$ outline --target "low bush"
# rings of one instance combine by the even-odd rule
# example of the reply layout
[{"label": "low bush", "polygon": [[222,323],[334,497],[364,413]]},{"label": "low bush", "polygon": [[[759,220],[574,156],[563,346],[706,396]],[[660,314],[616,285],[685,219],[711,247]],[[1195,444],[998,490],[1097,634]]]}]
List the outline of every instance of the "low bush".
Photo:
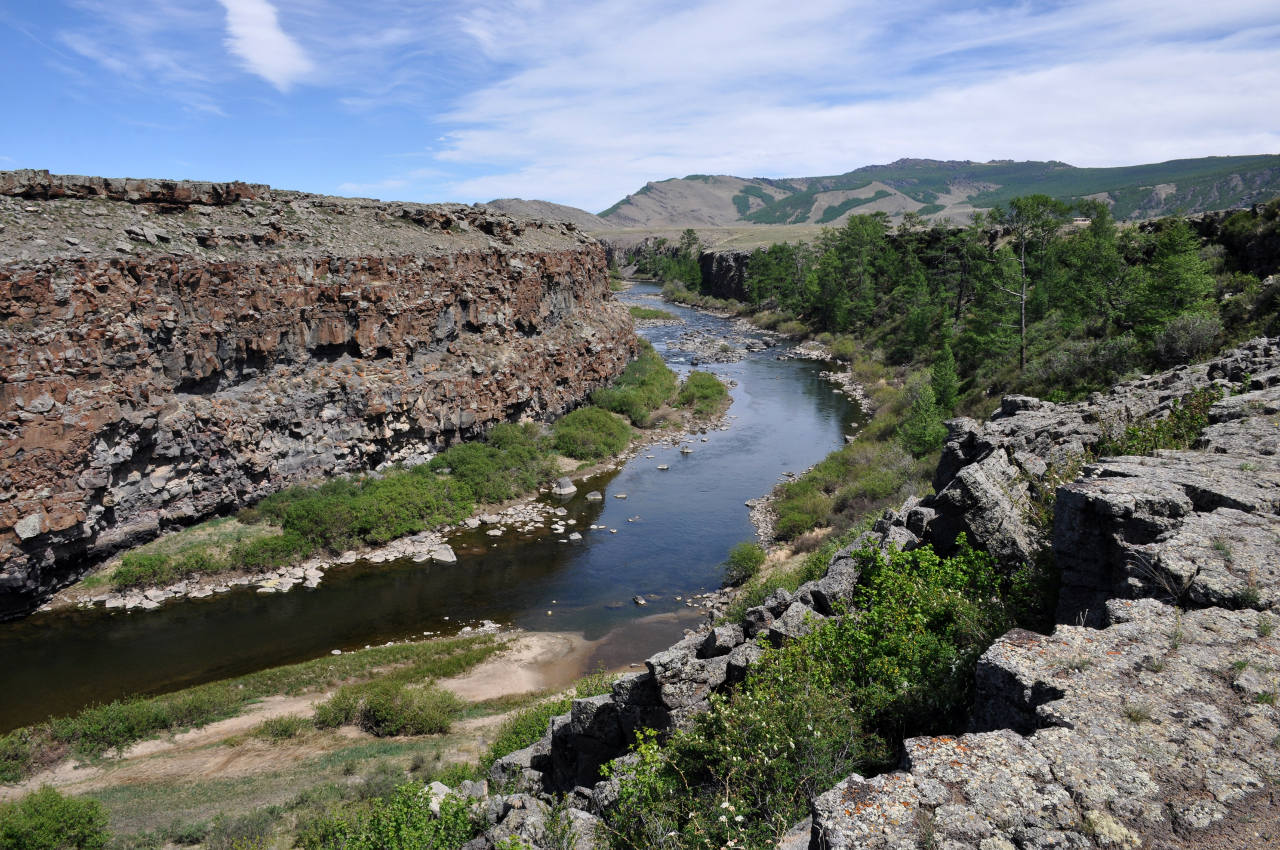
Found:
[{"label": "low bush", "polygon": [[1193,391],[1175,402],[1167,418],[1146,422],[1125,424],[1109,423],[1109,434],[1094,447],[1095,455],[1101,457],[1125,455],[1149,455],[1159,449],[1189,449],[1209,424],[1208,411],[1222,396],[1222,390],[1216,386]]},{"label": "low bush", "polygon": [[831,346],[832,354],[834,358],[843,362],[848,362],[854,359],[858,351],[858,346],[857,342],[853,337],[847,336],[841,336],[834,341]]},{"label": "low bush", "polygon": [[263,850],[269,846],[269,840],[279,817],[278,811],[270,807],[255,810],[236,817],[230,817],[224,814],[217,815],[212,823],[206,839],[207,850]]},{"label": "low bush", "polygon": [[677,377],[665,364],[660,356],[648,342],[642,342],[638,356],[628,364],[623,373],[612,385],[595,391],[591,398],[592,403],[599,408],[624,415],[637,427],[647,427],[655,411],[670,400],[677,390]]},{"label": "low bush", "polygon": [[521,425],[502,423],[493,427],[482,442],[465,443],[453,446],[432,459],[430,465],[433,470],[450,469],[453,478],[466,484],[476,500],[486,503],[501,503],[535,490],[555,475],[555,466],[535,424],[527,423]]},{"label": "low bush", "polygon": [[309,728],[314,728],[314,723],[308,718],[297,715],[287,715],[267,719],[254,728],[250,734],[256,737],[272,741],[281,741],[297,737]]},{"label": "low bush", "polygon": [[480,762],[481,771],[486,774],[495,761],[503,757],[533,744],[544,735],[552,718],[570,711],[574,698],[583,699],[608,693],[616,677],[602,670],[584,677],[575,683],[573,696],[566,696],[532,705],[514,713],[503,723],[490,747]]},{"label": "low bush", "polygon": [[757,543],[744,541],[737,544],[731,549],[725,565],[725,581],[732,585],[738,585],[750,580],[757,575],[766,558],[765,550]]},{"label": "low bush", "polygon": [[316,707],[315,723],[318,727],[327,728],[343,725],[354,725],[375,736],[420,735],[446,733],[461,709],[461,702],[452,694],[431,684],[409,684],[392,677],[367,684],[343,686],[332,698]]},{"label": "low bush", "polygon": [[408,783],[399,786],[387,797],[377,798],[362,806],[348,806],[326,813],[304,825],[297,838],[297,846],[306,850],[453,850],[462,846],[480,833],[484,825],[474,815],[468,802],[452,794],[440,802],[438,815],[431,810],[431,795],[418,783]]},{"label": "low bush", "polygon": [[728,396],[727,387],[715,375],[704,371],[694,370],[689,373],[678,393],[677,402],[681,407],[691,408],[696,415],[706,415],[717,410]]},{"label": "low bush", "polygon": [[785,336],[796,338],[802,338],[806,336],[810,333],[809,327],[802,322],[794,320],[782,322],[776,329],[779,333]]},{"label": "low bush", "polygon": [[584,407],[569,413],[556,422],[553,431],[553,444],[556,450],[565,456],[581,460],[595,460],[617,454],[626,448],[631,439],[631,430],[627,423],[616,416],[598,407]]},{"label": "low bush", "polygon": [[129,553],[124,555],[112,574],[112,585],[118,589],[122,589],[167,583],[176,578],[177,572],[168,555],[157,553]]},{"label": "low bush", "polygon": [[1009,624],[993,560],[970,549],[961,537],[955,556],[943,560],[927,547],[885,558],[873,550],[856,554],[863,575],[853,603],[861,616],[826,619],[808,635],[780,648],[769,647],[732,696],[713,696],[711,710],[697,719],[692,730],[674,732],[664,745],[654,736],[643,736],[621,779],[618,804],[604,813],[605,832],[612,847],[771,847],[790,826],[807,814],[810,800],[853,771],[868,775],[893,766],[897,741],[904,735],[928,734],[961,722],[970,697],[977,658]]},{"label": "low bush", "polygon": [[1191,313],[1176,317],[1166,324],[1155,336],[1153,344],[1157,358],[1161,365],[1168,367],[1192,362],[1217,350],[1217,341],[1222,331],[1222,323],[1217,316]]},{"label": "low bush", "polygon": [[65,797],[51,787],[45,786],[15,802],[0,804],[0,847],[4,850],[100,850],[108,841],[108,814],[98,801]]}]

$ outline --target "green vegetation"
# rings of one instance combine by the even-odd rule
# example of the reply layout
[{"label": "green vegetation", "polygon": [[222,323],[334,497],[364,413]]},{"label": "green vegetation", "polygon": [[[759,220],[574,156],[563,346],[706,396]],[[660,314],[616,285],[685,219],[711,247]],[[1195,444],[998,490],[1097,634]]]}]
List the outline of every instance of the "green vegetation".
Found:
[{"label": "green vegetation", "polygon": [[584,677],[575,684],[572,694],[567,694],[529,706],[511,715],[500,728],[494,741],[480,763],[481,770],[486,773],[496,760],[531,745],[543,736],[552,718],[570,711],[573,698],[583,699],[607,693],[611,690],[614,676],[601,671]]},{"label": "green vegetation", "polygon": [[463,706],[454,695],[428,683],[415,682],[412,676],[397,674],[368,683],[344,686],[331,698],[316,707],[315,725],[320,728],[354,725],[375,736],[422,735],[447,732]]},{"label": "green vegetation", "polygon": [[818,224],[825,224],[833,221],[853,209],[879,200],[891,196],[891,192],[882,189],[877,191],[871,196],[859,198],[851,198],[839,203],[826,207],[818,220]]},{"label": "green vegetation", "polygon": [[647,241],[638,249],[632,252],[630,256],[636,267],[636,274],[664,281],[679,281],[697,286],[701,280],[701,271],[698,261],[701,249],[698,236],[691,227],[682,232],[679,243],[673,245],[664,237],[658,237],[651,242]]},{"label": "green vegetation", "polygon": [[740,585],[756,577],[766,558],[765,550],[759,544],[752,542],[740,542],[731,549],[725,565],[725,581],[732,585]]},{"label": "green vegetation", "polygon": [[101,850],[106,844],[109,836],[107,831],[108,817],[102,806],[95,801],[64,797],[51,787],[46,786],[19,801],[6,804],[0,803],[0,847],[4,850]]},{"label": "green vegetation", "polygon": [[149,737],[198,726],[238,714],[248,704],[269,695],[298,693],[326,688],[355,679],[372,677],[376,671],[394,667],[396,680],[403,683],[456,675],[483,661],[499,647],[492,637],[478,637],[380,647],[262,671],[239,678],[216,682],[157,697],[126,699],[87,708],[78,714],[19,729],[0,737],[0,782],[15,782],[69,753],[83,759],[91,759]]},{"label": "green vegetation", "polygon": [[630,314],[634,319],[641,320],[671,320],[677,318],[671,312],[657,308],[652,308],[633,305],[629,307]]},{"label": "green vegetation", "polygon": [[306,850],[454,850],[482,832],[483,824],[471,813],[469,802],[452,794],[439,802],[439,816],[431,811],[431,801],[419,783],[407,783],[398,787],[388,796],[358,805],[348,805],[326,813],[309,822],[298,836],[297,846]]},{"label": "green vegetation", "polygon": [[282,741],[298,737],[308,729],[313,727],[313,723],[303,716],[295,715],[286,715],[267,719],[254,728],[250,734],[256,737],[271,741]]},{"label": "green vegetation", "polygon": [[593,404],[602,409],[624,415],[637,427],[647,427],[651,422],[653,413],[673,396],[677,389],[677,377],[665,364],[659,354],[646,342],[642,342],[638,356],[628,364],[622,375],[611,386],[595,391],[591,399]]},{"label": "green vegetation", "polygon": [[678,406],[691,408],[696,415],[703,416],[718,410],[728,398],[727,388],[719,379],[709,372],[694,370],[687,376],[677,395]]},{"label": "green vegetation", "polygon": [[1207,387],[1190,393],[1175,402],[1167,418],[1124,425],[1122,431],[1107,436],[1094,447],[1094,454],[1101,457],[1125,455],[1149,455],[1160,449],[1189,449],[1209,423],[1208,411],[1223,395],[1219,387]]},{"label": "green vegetation", "polygon": [[588,406],[569,413],[556,423],[554,431],[554,445],[556,450],[567,457],[582,460],[596,460],[618,454],[629,444],[632,432],[630,426],[617,416],[601,408]]},{"label": "green vegetation", "polygon": [[851,772],[874,773],[893,765],[896,742],[906,735],[928,734],[961,720],[967,707],[977,658],[1012,622],[999,595],[1000,585],[992,559],[968,548],[962,540],[957,555],[942,560],[929,549],[893,554],[887,561],[875,551],[856,555],[863,574],[854,604],[862,615],[824,620],[811,634],[779,649],[770,648],[731,697],[714,697],[711,712],[698,718],[692,731],[675,733],[660,747],[655,736],[643,736],[636,749],[638,760],[622,779],[619,805],[605,816],[610,844],[619,848],[734,846],[772,846],[783,832],[807,813],[809,800]]},{"label": "green vegetation", "polygon": [[539,427],[532,423],[516,424],[504,423],[493,426],[482,442],[471,442],[454,445],[431,460],[429,467],[436,472],[448,468],[452,477],[466,485],[478,501],[485,503],[501,503],[532,491],[556,475],[555,464],[542,444]]}]

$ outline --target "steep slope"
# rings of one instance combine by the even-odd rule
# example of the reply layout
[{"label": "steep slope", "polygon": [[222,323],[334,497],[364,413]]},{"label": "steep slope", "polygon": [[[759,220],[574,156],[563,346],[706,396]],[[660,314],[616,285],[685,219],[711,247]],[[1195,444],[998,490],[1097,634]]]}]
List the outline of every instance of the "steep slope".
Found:
[{"label": "steep slope", "polygon": [[599,214],[605,220],[622,227],[715,226],[753,224],[840,224],[851,215],[882,211],[896,217],[908,212],[963,221],[974,213],[1021,195],[1043,193],[1064,200],[1092,198],[1108,203],[1117,219],[1136,219],[1231,208],[1269,199],[1280,193],[1280,155],[1262,155],[1175,160],[1164,163],[1112,168],[1079,168],[1060,162],[898,160],[892,164],[869,166],[835,176],[776,179],[697,175],[651,183]]},{"label": "steep slope", "polygon": [[0,370],[4,445],[0,449],[0,619],[22,613],[112,551],[304,480],[425,456],[436,446],[503,420],[554,415],[571,407],[623,368],[636,342],[628,312],[611,302],[602,246],[563,224],[524,221],[462,205],[424,206],[302,195],[261,186],[65,177],[30,171],[0,173]]}]

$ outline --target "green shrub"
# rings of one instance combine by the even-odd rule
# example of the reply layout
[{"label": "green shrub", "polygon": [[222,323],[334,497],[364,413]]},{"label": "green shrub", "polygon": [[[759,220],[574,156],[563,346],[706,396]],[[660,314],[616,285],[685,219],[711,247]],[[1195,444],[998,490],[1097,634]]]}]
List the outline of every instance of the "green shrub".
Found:
[{"label": "green shrub", "polygon": [[314,546],[296,531],[287,531],[283,534],[260,537],[237,546],[232,555],[232,560],[245,569],[255,571],[263,571],[275,569],[305,557],[314,550]]},{"label": "green shrub", "polygon": [[835,340],[831,347],[832,351],[832,356],[836,359],[845,362],[852,361],[856,355],[858,350],[858,346],[857,342],[853,337],[847,336],[841,336]]},{"label": "green shrub", "polygon": [[215,817],[208,834],[206,844],[207,850],[265,850],[269,845],[272,832],[279,816],[273,808],[261,808],[234,818],[221,813]]},{"label": "green shrub", "polygon": [[554,463],[542,445],[537,426],[532,423],[520,425],[503,423],[493,427],[483,441],[454,445],[431,460],[430,468],[434,470],[450,469],[453,478],[466,484],[476,500],[486,503],[501,503],[535,490],[555,475]]},{"label": "green shrub", "polygon": [[266,719],[250,732],[253,736],[272,741],[281,741],[296,737],[309,728],[314,728],[314,723],[308,718],[297,715],[285,715]]},{"label": "green shrub", "polygon": [[784,322],[777,326],[777,331],[782,335],[795,338],[802,338],[808,335],[810,331],[809,327],[802,322],[794,320]]},{"label": "green shrub", "polygon": [[757,543],[744,541],[737,544],[731,549],[725,567],[725,581],[732,585],[739,585],[754,578],[765,561],[766,555],[765,550]]},{"label": "green shrub", "polygon": [[915,457],[921,457],[939,449],[945,440],[947,432],[943,419],[943,414],[936,403],[932,386],[927,383],[921,383],[914,387],[914,397],[906,418],[898,428],[898,439],[901,445]]},{"label": "green shrub", "polygon": [[546,733],[551,718],[569,712],[572,706],[572,698],[565,697],[534,705],[514,713],[504,721],[489,749],[481,760],[481,767],[486,772],[498,759],[534,744]]},{"label": "green shrub", "polygon": [[452,694],[434,685],[408,685],[394,677],[367,684],[343,686],[332,698],[316,707],[315,726],[326,728],[350,724],[376,736],[423,735],[447,732],[460,710],[461,702]]},{"label": "green shrub", "polygon": [[18,783],[31,771],[33,756],[29,730],[19,729],[0,736],[0,784]]},{"label": "green shrub", "polygon": [[677,398],[678,404],[682,407],[691,407],[696,415],[706,415],[716,410],[728,396],[727,388],[717,377],[709,372],[695,370],[690,372],[680,389]]},{"label": "green shrub", "polygon": [[574,411],[561,418],[555,425],[553,431],[553,443],[557,451],[566,456],[581,460],[594,460],[618,454],[626,448],[631,439],[631,429],[623,420],[601,408],[588,406]]},{"label": "green shrub", "polygon": [[1149,455],[1159,449],[1189,449],[1207,426],[1209,409],[1223,396],[1220,387],[1209,387],[1193,391],[1175,402],[1167,418],[1141,423],[1135,423],[1120,427],[1113,422],[1110,427],[1111,433],[1095,446],[1094,452],[1099,457],[1126,455]]},{"label": "green shrub", "polygon": [[1188,363],[1216,351],[1217,340],[1222,331],[1222,322],[1214,315],[1192,313],[1176,317],[1170,321],[1158,332],[1153,340],[1153,345],[1157,358],[1161,364],[1167,367]]},{"label": "green shrub", "polygon": [[970,698],[977,658],[1010,623],[998,596],[999,582],[993,559],[971,550],[962,536],[955,555],[945,560],[926,548],[885,558],[873,550],[856,554],[863,575],[853,603],[861,615],[824,620],[810,634],[779,648],[769,647],[732,696],[713,696],[711,711],[698,717],[692,731],[677,731],[661,746],[654,735],[642,735],[635,760],[621,779],[618,804],[604,814],[606,835],[613,847],[774,846],[781,835],[808,812],[809,801],[853,771],[868,775],[894,765],[896,742],[904,735],[927,734],[962,721]]},{"label": "green shrub", "polygon": [[623,373],[611,386],[602,388],[593,393],[591,399],[595,406],[626,416],[636,427],[646,427],[649,423],[653,412],[668,402],[677,390],[677,377],[665,364],[660,356],[648,342],[642,342],[638,355],[627,366]]},{"label": "green shrub", "polygon": [[303,826],[296,843],[304,850],[453,850],[460,847],[481,832],[483,826],[472,813],[468,802],[452,794],[441,801],[438,816],[431,811],[430,796],[418,783],[399,785],[388,797],[373,799],[365,809],[348,807],[342,810],[329,812]]},{"label": "green shrub", "polygon": [[105,846],[109,836],[107,831],[108,815],[99,802],[65,797],[48,785],[18,801],[0,805],[0,848],[6,850],[99,850]]},{"label": "green shrub", "polygon": [[160,553],[128,553],[123,556],[120,563],[113,572],[111,577],[112,585],[117,589],[123,589],[168,583],[172,579],[176,578],[177,574],[168,556]]}]

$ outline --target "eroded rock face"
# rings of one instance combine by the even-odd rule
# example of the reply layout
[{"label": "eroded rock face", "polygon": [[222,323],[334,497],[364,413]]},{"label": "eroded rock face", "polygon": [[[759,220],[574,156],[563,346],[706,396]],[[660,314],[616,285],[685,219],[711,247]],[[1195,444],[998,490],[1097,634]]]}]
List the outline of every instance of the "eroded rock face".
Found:
[{"label": "eroded rock face", "polygon": [[0,385],[6,442],[0,450],[0,619],[22,613],[101,557],[170,528],[244,504],[292,483],[424,457],[448,440],[476,434],[497,421],[561,414],[622,369],[636,342],[627,312],[611,303],[602,248],[564,224],[539,225],[461,206],[421,206],[322,198],[234,184],[192,184],[49,177],[29,172],[0,176],[0,246],[0,309],[4,314]]}]

